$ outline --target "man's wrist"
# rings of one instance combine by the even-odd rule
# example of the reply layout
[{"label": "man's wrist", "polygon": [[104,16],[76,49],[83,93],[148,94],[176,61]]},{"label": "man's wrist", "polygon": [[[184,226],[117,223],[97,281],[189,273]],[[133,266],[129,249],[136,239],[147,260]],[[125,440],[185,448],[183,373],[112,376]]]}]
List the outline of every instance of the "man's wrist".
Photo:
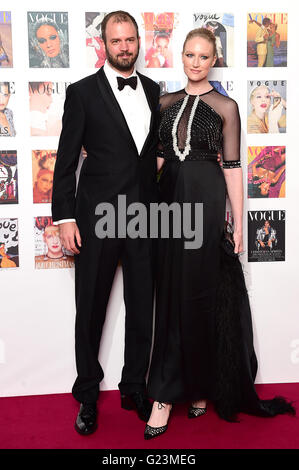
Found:
[{"label": "man's wrist", "polygon": [[55,221],[54,220],[53,225],[58,225],[63,223],[72,222],[76,222],[76,220],[74,219],[60,219],[62,220]]}]

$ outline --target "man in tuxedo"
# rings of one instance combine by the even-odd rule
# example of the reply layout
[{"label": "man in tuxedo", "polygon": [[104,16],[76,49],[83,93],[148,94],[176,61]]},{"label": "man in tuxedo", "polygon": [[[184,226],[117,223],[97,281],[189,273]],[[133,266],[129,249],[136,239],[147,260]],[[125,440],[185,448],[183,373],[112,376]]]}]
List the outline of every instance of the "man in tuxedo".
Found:
[{"label": "man in tuxedo", "polygon": [[[75,288],[76,310],[75,341],[77,376],[72,389],[73,395],[80,404],[75,427],[80,434],[91,434],[97,427],[97,402],[99,394],[99,386],[104,374],[98,359],[99,345],[111,288],[118,263],[122,263],[124,286],[124,299],[126,308],[124,365],[119,385],[122,408],[135,410],[142,420],[147,421],[151,411],[151,404],[147,398],[145,377],[148,369],[152,336],[153,298],[153,248],[151,238],[98,238],[95,232],[96,223],[100,218],[94,213],[98,203],[109,202],[117,211],[118,195],[126,195],[127,206],[136,201],[147,206],[157,200],[156,168],[157,116],[159,96],[159,86],[147,77],[135,71],[135,67],[140,45],[140,39],[135,19],[126,12],[118,11],[107,14],[102,23],[102,33],[107,59],[103,67],[94,74],[72,84],[67,88],[61,132],[54,175],[52,205],[53,222],[59,225],[62,244],[75,255]],[[86,149],[87,155],[82,166],[76,193],[76,171],[82,146]]]}]

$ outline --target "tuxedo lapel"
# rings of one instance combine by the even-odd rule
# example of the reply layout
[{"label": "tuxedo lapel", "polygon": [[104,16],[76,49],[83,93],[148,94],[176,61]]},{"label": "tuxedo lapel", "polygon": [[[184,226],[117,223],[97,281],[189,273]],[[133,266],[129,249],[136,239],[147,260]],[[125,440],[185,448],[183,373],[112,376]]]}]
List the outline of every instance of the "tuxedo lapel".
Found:
[{"label": "tuxedo lapel", "polygon": [[[110,111],[111,116],[120,129],[134,146],[138,154],[139,154],[136,144],[120,106],[115,96],[107,78],[104,71],[102,66],[96,74],[97,84],[102,97],[107,106]],[[146,149],[151,137],[154,123],[154,118],[156,111],[155,106],[155,102],[152,94],[151,89],[148,84],[143,75],[137,72],[137,74],[140,80],[144,90],[149,107],[151,111],[151,117],[149,131],[141,151],[140,157],[142,157]]]},{"label": "tuxedo lapel", "polygon": [[137,74],[142,84],[148,103],[149,106],[152,113],[152,116],[155,111],[154,107],[154,103],[152,95],[151,90],[148,86],[148,85],[143,75],[136,71]]},{"label": "tuxedo lapel", "polygon": [[136,72],[142,84],[151,112],[151,118],[150,123],[149,132],[145,141],[142,149],[140,155],[140,157],[142,157],[152,136],[152,132],[154,123],[154,119],[156,111],[155,106],[155,102],[152,95],[151,90],[148,86],[146,81],[143,76],[138,72]]},{"label": "tuxedo lapel", "polygon": [[138,151],[134,139],[131,133],[126,120],[111,87],[102,67],[96,74],[97,84],[103,100],[106,104],[108,109],[110,110],[110,114],[112,118],[126,137],[134,146],[138,154]]}]

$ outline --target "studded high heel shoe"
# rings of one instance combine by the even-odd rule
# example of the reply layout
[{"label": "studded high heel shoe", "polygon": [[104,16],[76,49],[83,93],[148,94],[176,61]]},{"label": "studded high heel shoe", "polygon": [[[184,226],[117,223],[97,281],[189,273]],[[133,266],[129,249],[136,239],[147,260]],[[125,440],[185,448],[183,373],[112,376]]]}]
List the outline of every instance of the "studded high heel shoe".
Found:
[{"label": "studded high heel shoe", "polygon": [[196,418],[205,414],[207,410],[207,406],[203,408],[201,407],[194,407],[191,405],[188,411],[188,418]]},{"label": "studded high heel shoe", "polygon": [[[147,424],[146,425],[144,433],[144,438],[147,440],[151,439],[165,433],[168,427],[169,417],[166,425],[159,427],[153,427]],[[165,405],[163,403],[159,402],[158,403],[158,409],[166,408],[165,407]]]}]

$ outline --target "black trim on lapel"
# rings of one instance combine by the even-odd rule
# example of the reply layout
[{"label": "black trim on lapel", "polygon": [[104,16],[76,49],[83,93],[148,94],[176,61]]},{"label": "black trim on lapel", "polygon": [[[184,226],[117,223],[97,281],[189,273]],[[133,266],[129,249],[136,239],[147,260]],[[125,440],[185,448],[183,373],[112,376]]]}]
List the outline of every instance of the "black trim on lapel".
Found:
[{"label": "black trim on lapel", "polygon": [[98,87],[100,91],[102,97],[106,104],[108,109],[111,111],[111,115],[118,124],[125,134],[127,138],[129,138],[135,148],[138,155],[139,153],[135,143],[135,141],[130,131],[129,127],[117,100],[115,96],[107,78],[104,72],[103,67],[101,67],[96,74],[96,78]]},{"label": "black trim on lapel", "polygon": [[156,113],[155,105],[150,89],[147,85],[147,83],[143,75],[136,71],[137,74],[141,82],[148,102],[151,112],[151,117],[149,130],[148,134],[146,138],[140,154],[141,158],[146,148],[150,138],[152,134],[152,132],[154,121],[155,111]]},{"label": "black trim on lapel", "polygon": [[147,85],[147,81],[146,81],[144,76],[137,71],[136,72],[141,82],[150,108],[153,114],[155,110],[154,107],[154,102],[152,99],[152,94],[150,93],[150,89]]}]

